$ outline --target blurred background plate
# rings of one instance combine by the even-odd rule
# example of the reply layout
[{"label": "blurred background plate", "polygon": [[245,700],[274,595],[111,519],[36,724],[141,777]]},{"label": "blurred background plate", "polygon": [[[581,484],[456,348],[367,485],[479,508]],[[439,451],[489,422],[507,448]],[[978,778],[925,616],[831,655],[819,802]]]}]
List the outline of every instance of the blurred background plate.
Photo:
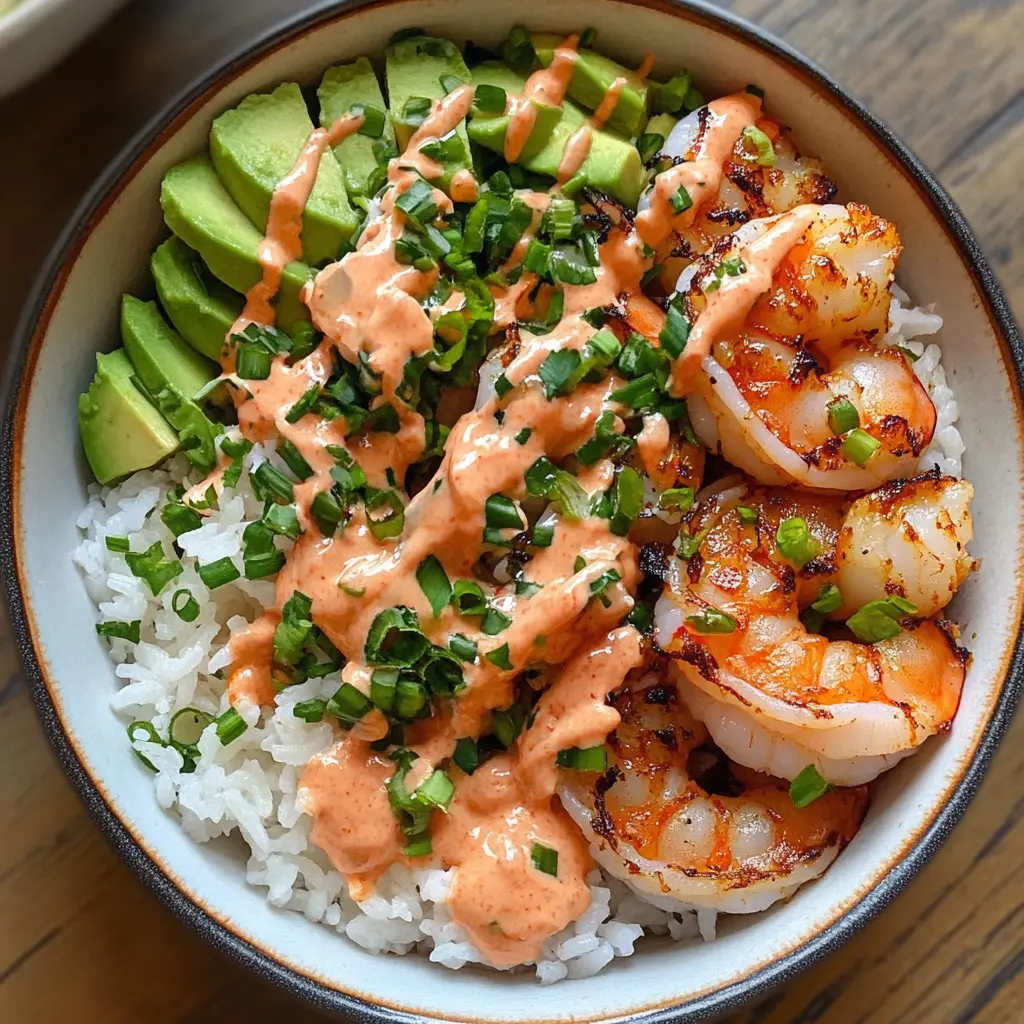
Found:
[{"label": "blurred background plate", "polygon": [[87,36],[119,7],[126,0],[0,0],[0,97],[7,95],[48,69]]}]

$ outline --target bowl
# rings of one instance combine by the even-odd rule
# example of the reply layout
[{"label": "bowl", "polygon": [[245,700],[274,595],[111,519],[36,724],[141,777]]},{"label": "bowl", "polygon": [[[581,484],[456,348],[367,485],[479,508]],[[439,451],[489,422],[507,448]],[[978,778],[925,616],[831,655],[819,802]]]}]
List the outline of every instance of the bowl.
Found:
[{"label": "bowl", "polygon": [[[479,0],[381,0],[339,3],[296,17],[210,71],[148,126],[100,179],[59,241],[30,297],[16,340],[0,473],[0,514],[4,531],[3,566],[15,628],[33,698],[65,770],[112,844],[161,899],[216,946],[320,1007],[370,1022],[425,1020],[501,1022],[623,1019],[650,1022],[694,1020],[736,1006],[836,948],[895,895],[938,847],[968,803],[1010,715],[1023,679],[1021,639],[1024,506],[1018,499],[1024,468],[1021,380],[1024,348],[993,276],[956,206],[899,140],[816,67],[761,31],[701,4],[652,0],[632,4],[618,0],[523,0],[507,9]],[[204,146],[211,119],[249,93],[288,80],[312,83],[329,63],[378,52],[392,33],[413,23],[441,35],[493,45],[515,21],[550,31],[592,25],[613,56],[636,63],[651,49],[660,68],[689,67],[709,95],[757,84],[766,90],[769,105],[824,162],[846,198],[867,202],[876,213],[896,219],[906,245],[899,277],[917,302],[940,301],[945,364],[959,399],[968,473],[977,490],[975,555],[981,568],[959,592],[952,613],[974,655],[959,713],[948,735],[932,741],[877,782],[865,826],[824,877],[765,914],[724,920],[716,943],[683,947],[655,939],[595,977],[542,989],[531,977],[467,969],[455,974],[417,957],[370,956],[334,933],[272,908],[242,881],[242,865],[230,845],[197,847],[155,803],[149,776],[126,751],[123,725],[107,706],[114,685],[109,659],[94,634],[94,609],[68,556],[79,539],[75,524],[89,476],[76,439],[76,399],[91,377],[95,352],[116,345],[118,298],[123,290],[147,289],[147,256],[164,232],[157,197],[162,172]]]},{"label": "bowl", "polygon": [[5,15],[0,15],[0,97],[7,95],[47,70],[89,35],[118,8],[124,4],[125,0],[16,0],[15,6]]}]

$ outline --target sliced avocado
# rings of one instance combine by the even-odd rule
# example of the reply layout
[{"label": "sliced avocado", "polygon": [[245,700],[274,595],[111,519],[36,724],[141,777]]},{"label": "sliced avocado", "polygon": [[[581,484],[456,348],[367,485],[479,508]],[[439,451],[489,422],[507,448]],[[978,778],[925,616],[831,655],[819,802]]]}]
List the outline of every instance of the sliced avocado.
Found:
[{"label": "sliced avocado", "polygon": [[[638,151],[632,143],[607,129],[594,129],[589,155],[580,170],[579,177],[584,183],[629,205],[635,207],[646,180],[646,175]],[[563,104],[563,114],[541,150],[521,163],[531,171],[556,177],[566,145],[573,132],[588,121],[584,111],[567,99]],[[488,62],[473,69],[474,83],[486,83],[521,92],[526,80],[502,64]],[[468,134],[473,141],[494,151],[502,152],[505,131],[499,131],[494,118],[473,117],[468,123]]]},{"label": "sliced avocado", "polygon": [[[285,82],[271,93],[249,95],[239,106],[220,115],[213,123],[210,134],[210,154],[217,172],[229,193],[248,218],[262,231],[266,229],[272,193],[279,182],[291,172],[313,128],[299,85]],[[323,152],[315,183],[304,210],[301,237],[304,263],[317,264],[336,259],[360,221],[349,201],[340,169],[332,152]]]},{"label": "sliced avocado", "polygon": [[[553,132],[563,116],[563,107],[547,105],[530,100],[537,112],[533,128],[516,162],[530,166],[532,159],[538,155],[551,140]],[[505,114],[493,114],[477,113],[472,116],[468,131],[472,140],[496,152],[502,152],[509,122],[509,116]],[[504,64],[497,62],[488,62],[475,68],[472,73],[474,83],[492,85],[502,88],[508,93],[521,93],[524,85],[522,77]]]},{"label": "sliced avocado", "polygon": [[132,364],[122,348],[108,355],[96,354],[97,372],[87,391],[79,397],[79,431],[89,464],[99,483],[108,484],[131,473],[157,464],[179,447],[178,436],[161,414],[134,385]]},{"label": "sliced avocado", "polygon": [[[326,71],[317,92],[320,108],[321,125],[328,127],[348,112],[355,103],[375,107],[385,113],[385,123],[382,139],[388,147],[394,148],[395,134],[377,77],[369,60],[361,56],[354,63],[334,66]],[[374,139],[356,133],[332,148],[334,155],[340,166],[350,193],[362,194],[377,192],[372,183],[380,179],[380,170],[373,148]]]},{"label": "sliced avocado", "polygon": [[[420,121],[403,117],[407,102],[414,98],[424,98],[433,102],[446,95],[440,79],[445,76],[452,76],[465,83],[471,80],[470,73],[457,46],[449,40],[426,36],[413,36],[393,43],[387,47],[385,61],[386,81],[393,125],[399,150],[403,152]],[[444,173],[439,181],[440,188],[446,188],[453,174],[460,169],[472,166],[465,122],[457,125],[456,132],[463,145],[463,154],[444,162]]]},{"label": "sliced avocado", "polygon": [[216,464],[215,438],[218,430],[193,400],[194,396],[219,373],[219,368],[188,345],[165,320],[155,302],[145,302],[129,295],[123,295],[121,314],[121,334],[124,347],[136,374],[136,382],[178,432],[182,447],[190,460],[203,472],[209,472]]},{"label": "sliced avocado", "polygon": [[[202,153],[166,171],[161,188],[161,204],[166,222],[174,234],[199,253],[208,268],[218,279],[238,292],[246,293],[263,276],[257,253],[263,235],[245,216],[223,186],[209,158]],[[295,324],[309,322],[309,313],[300,296],[301,289],[315,274],[306,263],[295,261],[284,269],[276,306],[278,325],[287,332]]]},{"label": "sliced avocado", "polygon": [[[606,124],[630,137],[635,137],[643,131],[647,120],[648,88],[646,82],[640,79],[635,72],[608,58],[588,49],[580,49],[573,67],[573,75],[568,91],[569,97],[593,111],[599,107],[616,78],[623,77],[627,84],[621,89],[616,106]],[[556,49],[565,37],[550,33],[534,33],[531,37],[538,60],[546,67],[551,64]]]},{"label": "sliced avocado", "polygon": [[155,285],[162,306],[175,328],[196,351],[214,360],[219,360],[228,332],[242,310],[244,298],[224,285],[210,274],[197,253],[175,236],[171,236],[154,251],[150,264]]}]

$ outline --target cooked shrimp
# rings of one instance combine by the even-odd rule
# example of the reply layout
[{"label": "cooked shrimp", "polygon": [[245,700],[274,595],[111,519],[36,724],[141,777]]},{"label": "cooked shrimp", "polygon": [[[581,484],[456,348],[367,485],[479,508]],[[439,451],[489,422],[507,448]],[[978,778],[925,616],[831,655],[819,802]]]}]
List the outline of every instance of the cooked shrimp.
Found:
[{"label": "cooked shrimp", "polygon": [[[796,584],[814,578],[820,590],[837,577],[835,553],[820,523],[807,519],[809,540],[795,548],[781,541],[777,523],[779,493],[740,485],[713,494],[693,510],[682,530],[693,554],[687,562],[673,560],[666,589],[655,612],[658,643],[674,657],[687,681],[729,712],[701,702],[691,702],[727,755],[749,767],[790,776],[812,763],[826,780],[840,785],[864,782],[891,765],[894,757],[914,750],[929,736],[947,729],[957,710],[968,654],[958,647],[949,624],[906,616],[913,613],[897,607],[893,614],[905,616],[897,635],[868,644],[809,633],[799,615],[809,589]],[[886,521],[901,543],[915,544],[922,560],[930,558],[925,539],[912,540],[902,526],[918,513],[915,501],[948,502],[949,529],[963,546],[969,534],[969,518],[961,507],[962,493],[957,481],[941,478],[906,488],[903,512]],[[873,570],[872,555],[846,549],[847,572],[867,558],[865,573]],[[927,574],[918,589],[931,598]],[[858,502],[851,514],[858,524],[863,514]],[[771,735],[765,738],[753,726],[757,724]],[[891,628],[893,619],[880,612]],[[875,537],[884,537],[879,523]]]},{"label": "cooked shrimp", "polygon": [[[679,233],[679,248],[687,262],[710,250],[719,239],[751,220],[785,212],[803,203],[827,203],[836,193],[836,185],[824,175],[820,162],[803,154],[798,150],[788,132],[780,123],[762,112],[753,126],[769,139],[774,153],[774,164],[769,166],[759,162],[756,150],[741,136],[724,166],[725,176],[718,194],[701,207],[691,226]],[[660,155],[667,158],[692,160],[709,121],[709,107],[702,107],[681,120],[667,138]]]},{"label": "cooked shrimp", "polygon": [[845,519],[836,547],[837,581],[847,607],[852,610],[897,593],[917,606],[917,615],[932,616],[946,606],[975,564],[965,548],[974,533],[969,505],[974,493],[971,484],[933,472],[908,480],[895,480],[854,502]]},{"label": "cooked shrimp", "polygon": [[806,808],[797,809],[788,793],[788,784],[730,765],[708,742],[707,732],[676,699],[675,685],[663,669],[613,697],[612,704],[622,720],[608,742],[609,766],[607,773],[565,772],[559,792],[563,804],[592,843],[594,856],[604,868],[625,881],[644,898],[666,909],[678,909],[680,904],[730,913],[756,912],[793,893],[801,884],[820,875],[857,831],[869,800],[864,787],[828,792]]},{"label": "cooked shrimp", "polygon": [[890,289],[901,245],[894,226],[859,206],[801,207],[782,218],[748,224],[683,274],[679,282],[694,324],[690,342],[676,369],[678,391],[691,390],[690,412],[697,438],[761,482],[842,491],[870,489],[913,468],[932,438],[937,420],[934,406],[901,349],[878,342],[889,326]]}]

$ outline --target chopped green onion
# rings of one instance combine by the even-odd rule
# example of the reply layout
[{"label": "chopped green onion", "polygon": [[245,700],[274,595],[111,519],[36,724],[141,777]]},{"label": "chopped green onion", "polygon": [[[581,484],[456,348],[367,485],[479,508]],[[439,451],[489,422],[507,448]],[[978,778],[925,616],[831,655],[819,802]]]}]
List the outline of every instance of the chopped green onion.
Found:
[{"label": "chopped green onion", "polygon": [[[153,771],[157,770],[149,759],[135,749],[135,742],[150,742],[166,746],[153,725],[149,721],[139,720],[129,724],[126,730],[133,752],[140,761],[148,768]],[[144,734],[143,738],[139,736],[139,732]]]},{"label": "chopped green onion", "polygon": [[319,384],[312,384],[291,407],[284,417],[289,424],[295,424],[305,415],[312,410],[321,393],[321,388]]},{"label": "chopped green onion", "polygon": [[604,607],[609,608],[611,603],[605,592],[608,587],[614,583],[621,581],[621,575],[616,569],[610,569],[605,571],[590,584],[590,590],[593,595],[598,597]]},{"label": "chopped green onion", "polygon": [[744,128],[741,135],[741,139],[748,149],[753,150],[756,158],[756,163],[761,166],[776,167],[777,160],[771,139],[760,129],[755,126],[751,125]]},{"label": "chopped green onion", "polygon": [[200,612],[200,607],[190,590],[182,588],[174,593],[171,604],[172,609],[184,622],[192,622],[197,618]]},{"label": "chopped green onion", "polygon": [[[404,528],[405,516],[404,507],[397,493],[393,490],[378,490],[366,498],[367,525],[374,537],[379,540],[391,539],[400,536]],[[384,516],[372,516],[368,513],[384,510]]]},{"label": "chopped green onion", "polygon": [[176,711],[169,722],[168,731],[168,736],[171,743],[177,747],[191,747],[197,744],[205,728],[214,720],[212,716],[194,707],[186,707]]},{"label": "chopped green onion", "polygon": [[505,89],[484,83],[476,84],[474,96],[474,104],[479,111],[486,113],[504,113],[507,105],[507,95]]},{"label": "chopped green onion", "polygon": [[903,617],[917,613],[916,605],[901,597],[893,595],[883,599],[869,602],[847,620],[846,626],[861,640],[868,643],[875,643],[898,636],[902,629],[900,622]]},{"label": "chopped green onion", "polygon": [[246,343],[238,343],[236,353],[236,366],[235,375],[242,380],[265,380],[269,378],[272,366],[272,357],[269,352],[258,346]]},{"label": "chopped green onion", "polygon": [[693,201],[687,189],[682,184],[670,198],[670,202],[672,209],[675,214],[680,214],[690,209],[693,205]]},{"label": "chopped green onion", "polygon": [[573,349],[558,349],[551,352],[540,365],[538,373],[544,388],[545,397],[550,400],[559,394],[581,362],[581,356],[579,352]]},{"label": "chopped green onion", "polygon": [[488,528],[499,530],[508,529],[523,530],[523,522],[519,510],[514,501],[500,494],[495,494],[488,497],[485,504],[485,521]]},{"label": "chopped green onion", "polygon": [[182,573],[183,567],[179,560],[165,560],[162,544],[158,541],[143,553],[128,552],[124,555],[128,566],[133,575],[144,580],[148,585],[153,596],[158,596],[166,584]]},{"label": "chopped green onion", "polygon": [[117,553],[127,553],[130,549],[130,545],[127,537],[112,536],[108,536],[104,539],[107,550]]},{"label": "chopped green onion", "polygon": [[383,712],[388,713],[393,712],[397,691],[397,687],[400,673],[398,668],[375,668],[371,676],[370,699],[373,704]]},{"label": "chopped green onion", "polygon": [[329,537],[333,535],[343,516],[343,510],[339,502],[330,491],[320,491],[313,499],[310,506],[310,513],[324,537]]},{"label": "chopped green onion", "polygon": [[439,77],[439,82],[446,95],[451,93],[465,83],[458,77],[454,75],[446,74]]},{"label": "chopped green onion", "polygon": [[463,616],[471,617],[484,615],[487,610],[486,598],[480,585],[472,581],[460,580],[454,583],[451,602],[457,613]]},{"label": "chopped green onion", "polygon": [[821,551],[820,545],[810,534],[806,521],[801,517],[791,517],[781,522],[777,530],[776,542],[781,554],[799,569],[816,557]]},{"label": "chopped green onion", "polygon": [[212,590],[238,579],[241,575],[231,558],[226,556],[211,563],[196,566],[196,571],[205,585]]},{"label": "chopped green onion", "polygon": [[202,518],[197,511],[183,504],[169,503],[161,508],[160,516],[163,522],[177,539],[183,534],[199,528],[202,524]]},{"label": "chopped green onion", "polygon": [[422,835],[411,839],[401,850],[403,856],[410,858],[414,858],[431,855],[433,851],[432,841],[429,835]]},{"label": "chopped green onion", "polygon": [[349,683],[343,683],[328,701],[325,708],[326,713],[339,719],[343,726],[351,727],[359,721],[372,710],[371,701],[357,688]]},{"label": "chopped green onion", "polygon": [[607,768],[607,747],[602,744],[597,746],[586,748],[573,747],[560,750],[556,758],[556,764],[560,767],[581,771],[604,772]]},{"label": "chopped green onion", "polygon": [[573,247],[564,245],[552,249],[548,259],[548,272],[553,282],[557,284],[570,285],[582,285],[591,284],[596,281],[596,273],[593,267],[585,259],[579,251]]},{"label": "chopped green onion", "polygon": [[514,436],[514,440],[521,445],[525,445],[532,434],[532,428],[523,428]]},{"label": "chopped green onion", "polygon": [[459,694],[466,687],[465,674],[459,657],[441,646],[431,646],[426,662],[420,669],[424,681],[434,695],[441,697],[450,697]]},{"label": "chopped green onion", "polygon": [[514,386],[508,379],[506,375],[502,373],[494,380],[494,389],[497,398],[501,399],[512,390]]},{"label": "chopped green onion", "polygon": [[525,721],[525,717],[522,706],[517,703],[505,710],[497,710],[492,712],[492,727],[495,735],[500,743],[507,749],[515,741],[522,731]]},{"label": "chopped green onion", "polygon": [[703,285],[704,292],[709,294],[716,291],[720,288],[724,278],[740,276],[746,273],[747,268],[740,257],[729,257],[719,263],[705,281]]},{"label": "chopped green onion", "polygon": [[431,606],[432,611],[435,618],[439,617],[451,599],[453,590],[445,569],[439,560],[433,555],[428,555],[418,566],[416,572],[416,579]]},{"label": "chopped green onion", "polygon": [[609,522],[610,531],[619,536],[625,536],[633,522],[639,515],[643,505],[643,483],[638,473],[631,466],[623,466],[617,474],[611,492],[611,516]]},{"label": "chopped green onion", "polygon": [[364,654],[368,665],[412,666],[426,651],[430,643],[420,629],[418,617],[414,611],[404,606],[396,606],[378,613],[372,623],[365,642]]},{"label": "chopped green onion", "polygon": [[484,658],[502,670],[509,671],[513,669],[509,654],[509,646],[507,642],[498,648],[484,654]]},{"label": "chopped green onion", "polygon": [[381,139],[385,126],[385,112],[376,106],[360,103],[355,103],[350,108],[350,113],[362,116],[363,122],[357,130],[358,134],[374,139]]},{"label": "chopped green onion", "polygon": [[131,622],[112,620],[96,623],[96,633],[101,636],[125,640],[132,643],[138,644],[140,640],[141,620],[135,620]]},{"label": "chopped green onion", "polygon": [[577,215],[576,203],[572,200],[555,196],[550,202],[546,216],[546,222],[552,239],[556,241],[571,239]]},{"label": "chopped green onion", "polygon": [[654,107],[656,113],[662,113],[677,114],[683,107],[685,97],[692,87],[692,75],[687,71],[682,71],[673,76],[670,80],[657,88],[654,94]]},{"label": "chopped green onion", "polygon": [[446,813],[448,808],[455,793],[455,786],[443,770],[437,769],[419,785],[413,794],[415,798]]},{"label": "chopped green onion", "polygon": [[842,436],[859,427],[859,414],[856,407],[847,397],[841,397],[828,404],[827,411],[829,428],[836,437]]},{"label": "chopped green onion", "polygon": [[282,620],[277,626],[273,640],[274,660],[282,664],[291,665],[297,661],[303,648],[312,634],[313,626],[310,616],[312,605],[311,598],[296,589],[282,607]]},{"label": "chopped green onion", "polygon": [[221,742],[225,746],[241,736],[248,728],[247,724],[235,708],[231,707],[215,719],[216,733]]},{"label": "chopped green onion", "polygon": [[428,183],[421,179],[417,179],[407,190],[397,197],[394,205],[404,213],[408,219],[418,226],[424,227],[436,217],[438,212],[438,207],[433,197],[433,189]]},{"label": "chopped green onion", "polygon": [[248,524],[243,533],[243,561],[246,578],[251,580],[263,578],[277,572],[283,567],[285,559],[284,553],[276,549],[272,533],[263,521]]},{"label": "chopped green onion", "polygon": [[[305,481],[313,475],[313,469],[292,442],[285,439],[279,443],[277,451],[282,460],[300,481]],[[263,468],[267,463],[263,463],[256,472]],[[290,502],[292,498],[286,500]]]},{"label": "chopped green onion", "polygon": [[864,466],[881,446],[881,442],[876,439],[862,429],[856,428],[851,431],[844,440],[842,448],[847,457],[859,466]]},{"label": "chopped green onion", "polygon": [[792,803],[799,809],[805,808],[833,788],[821,776],[813,764],[807,764],[791,782],[789,793]]},{"label": "chopped green onion", "polygon": [[406,719],[413,719],[419,716],[428,705],[429,699],[426,687],[415,679],[404,678],[400,676],[397,685],[396,691],[394,712],[396,716]]},{"label": "chopped green onion", "polygon": [[756,525],[758,521],[758,512],[752,508],[744,506],[737,506],[737,511],[741,524],[746,525]]},{"label": "chopped green onion", "polygon": [[668,488],[660,494],[658,503],[660,509],[677,509],[684,513],[693,505],[695,498],[694,488],[690,487]]},{"label": "chopped green onion", "polygon": [[220,445],[222,452],[230,458],[230,465],[225,469],[222,480],[224,487],[232,488],[236,487],[240,479],[244,466],[244,457],[253,449],[253,442],[243,438],[233,439],[225,436]]},{"label": "chopped green onion", "polygon": [[293,705],[293,716],[311,724],[321,722],[323,718],[326,708],[326,700],[316,698],[298,702]]},{"label": "chopped green onion", "polygon": [[457,740],[452,759],[457,766],[467,775],[472,775],[479,765],[479,749],[476,739],[464,737]]},{"label": "chopped green onion", "polygon": [[642,162],[646,164],[660,152],[665,142],[665,136],[659,133],[649,132],[642,134],[637,141],[637,148],[639,151]]},{"label": "chopped green onion", "polygon": [[688,616],[685,620],[695,632],[706,635],[733,633],[737,627],[737,622],[731,615],[708,605],[699,615]]},{"label": "chopped green onion", "polygon": [[451,635],[449,639],[449,648],[451,652],[465,662],[472,664],[476,662],[478,651],[477,644],[463,635],[457,633]]},{"label": "chopped green onion", "polygon": [[557,877],[558,871],[558,851],[534,841],[531,848],[531,862],[537,870],[553,877]]},{"label": "chopped green onion", "polygon": [[678,358],[682,353],[688,340],[691,328],[690,321],[678,304],[674,302],[669,305],[664,327],[659,334],[659,342],[663,350],[673,359]]},{"label": "chopped green onion", "polygon": [[253,481],[261,496],[269,496],[285,504],[291,504],[295,501],[294,485],[278,470],[268,462],[263,462],[251,475]]},{"label": "chopped green onion", "polygon": [[481,631],[487,635],[492,636],[499,634],[509,627],[512,623],[512,617],[494,607],[488,607],[481,624]]},{"label": "chopped green onion", "polygon": [[842,606],[843,602],[843,598],[840,590],[835,584],[827,584],[822,588],[816,601],[813,602],[810,607],[816,611],[825,614],[839,610]]},{"label": "chopped green onion", "polygon": [[301,532],[296,505],[287,505],[271,504],[264,513],[262,520],[272,532],[295,540]]}]

